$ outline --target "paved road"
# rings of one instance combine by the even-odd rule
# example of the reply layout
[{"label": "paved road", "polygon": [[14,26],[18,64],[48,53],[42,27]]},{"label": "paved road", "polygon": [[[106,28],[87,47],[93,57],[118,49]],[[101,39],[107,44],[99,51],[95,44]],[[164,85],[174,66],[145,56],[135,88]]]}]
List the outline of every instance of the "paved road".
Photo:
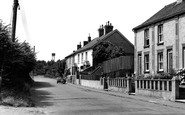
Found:
[{"label": "paved road", "polygon": [[[176,108],[152,103],[146,102],[139,100],[130,98],[126,98],[109,95],[104,93],[100,93],[91,89],[82,87],[76,87],[75,85],[65,84],[67,85],[60,84],[56,84],[56,80],[47,78],[39,77],[35,78],[36,82],[36,89],[31,92],[34,94],[33,99],[34,97],[36,103],[36,107],[34,108],[16,108],[4,107],[0,107],[0,114],[15,115],[50,115],[181,115],[185,114],[185,110],[180,108]],[[12,113],[14,114],[9,114]]]}]

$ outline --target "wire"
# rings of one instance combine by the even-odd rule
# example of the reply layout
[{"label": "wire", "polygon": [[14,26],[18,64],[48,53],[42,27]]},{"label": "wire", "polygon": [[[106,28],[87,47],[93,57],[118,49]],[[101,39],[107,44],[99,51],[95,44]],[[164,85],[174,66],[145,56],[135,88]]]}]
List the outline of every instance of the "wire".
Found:
[{"label": "wire", "polygon": [[26,16],[23,4],[22,0],[19,0],[19,6],[21,14],[22,22],[24,29],[27,39],[28,42],[31,46],[31,41],[29,32],[28,27]]}]

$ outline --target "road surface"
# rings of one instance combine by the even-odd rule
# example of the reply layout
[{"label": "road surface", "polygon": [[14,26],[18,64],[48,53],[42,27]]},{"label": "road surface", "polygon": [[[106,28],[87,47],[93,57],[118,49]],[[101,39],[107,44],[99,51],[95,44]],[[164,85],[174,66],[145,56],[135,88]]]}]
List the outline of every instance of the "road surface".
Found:
[{"label": "road surface", "polygon": [[36,104],[36,107],[25,108],[23,107],[19,108],[9,107],[0,106],[0,115],[181,115],[185,114],[185,110],[180,108],[178,108],[152,103],[130,98],[126,98],[110,95],[103,93],[98,92],[91,89],[68,84],[62,85],[64,84],[56,84],[56,80],[42,77],[35,77],[36,84],[35,88],[32,92],[33,97]]}]

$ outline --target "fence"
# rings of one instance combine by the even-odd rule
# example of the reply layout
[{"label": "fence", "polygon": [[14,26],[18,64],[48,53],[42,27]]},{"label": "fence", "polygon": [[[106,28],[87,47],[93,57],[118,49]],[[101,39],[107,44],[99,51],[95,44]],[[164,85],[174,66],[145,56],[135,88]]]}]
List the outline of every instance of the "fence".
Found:
[{"label": "fence", "polygon": [[127,74],[125,73],[131,74],[133,72],[134,68],[134,60],[133,56],[120,56],[122,57],[115,58],[110,60],[104,61],[102,65],[103,69],[103,73],[109,75],[113,75],[118,77],[119,76],[124,76]]},{"label": "fence", "polygon": [[133,92],[133,88],[132,79],[130,78],[100,78],[100,84],[104,86],[106,82],[108,86],[108,90],[118,91],[121,92],[125,93],[129,93]]},{"label": "fence", "polygon": [[179,98],[179,85],[180,81],[175,77],[172,79],[164,79],[166,80],[158,79],[153,79],[155,80],[150,79],[146,80],[147,79],[139,79],[135,80],[135,86],[136,92],[135,90],[136,95],[142,95],[154,97],[160,97],[165,99],[166,100],[170,100],[174,101],[174,100]]},{"label": "fence", "polygon": [[133,64],[134,59],[133,61],[133,56],[122,56],[117,58],[116,58],[103,62],[103,72],[105,73],[109,73],[113,71],[116,71],[121,69],[126,70],[135,68],[134,67],[134,62]]}]

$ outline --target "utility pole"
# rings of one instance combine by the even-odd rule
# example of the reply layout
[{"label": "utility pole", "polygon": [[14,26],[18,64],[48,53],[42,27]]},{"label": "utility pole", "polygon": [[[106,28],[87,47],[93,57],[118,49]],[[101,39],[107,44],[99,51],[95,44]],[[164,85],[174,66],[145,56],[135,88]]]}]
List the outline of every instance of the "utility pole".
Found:
[{"label": "utility pole", "polygon": [[13,13],[12,26],[12,36],[11,37],[13,42],[15,42],[15,38],[16,28],[17,14],[17,10],[19,5],[18,0],[14,0],[13,7]]}]

